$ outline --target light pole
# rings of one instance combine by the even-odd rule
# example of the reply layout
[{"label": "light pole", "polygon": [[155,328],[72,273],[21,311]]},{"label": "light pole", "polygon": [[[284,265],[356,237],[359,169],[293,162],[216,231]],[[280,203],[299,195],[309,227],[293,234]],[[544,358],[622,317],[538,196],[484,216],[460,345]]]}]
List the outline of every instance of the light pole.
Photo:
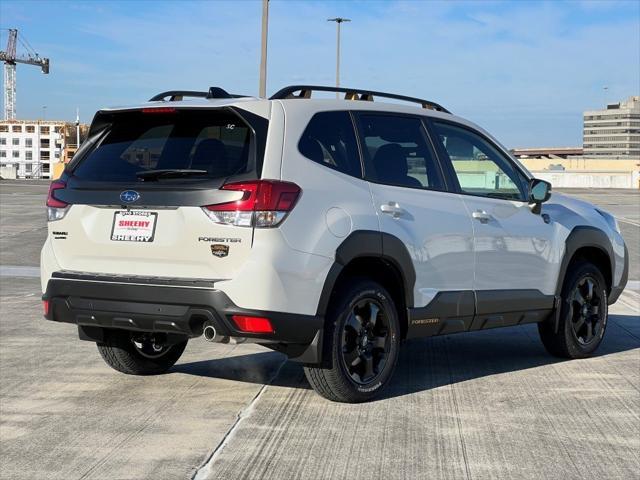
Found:
[{"label": "light pole", "polygon": [[[340,73],[340,51],[341,27],[341,23],[348,22],[352,21],[350,19],[339,17],[329,19],[326,21],[336,22],[337,28],[336,63],[336,87],[339,88],[340,84],[340,79],[339,81]],[[336,92],[336,98],[339,98],[339,92]]]},{"label": "light pole", "polygon": [[77,113],[75,125],[76,125],[76,142],[77,140],[76,147],[76,151],[80,146],[80,123],[79,112],[79,108],[77,108]]},{"label": "light pole", "polygon": [[268,25],[268,20],[269,0],[262,0],[262,25],[261,48],[260,74],[259,87],[259,96],[262,98],[266,98],[266,88],[267,66],[267,47]]}]

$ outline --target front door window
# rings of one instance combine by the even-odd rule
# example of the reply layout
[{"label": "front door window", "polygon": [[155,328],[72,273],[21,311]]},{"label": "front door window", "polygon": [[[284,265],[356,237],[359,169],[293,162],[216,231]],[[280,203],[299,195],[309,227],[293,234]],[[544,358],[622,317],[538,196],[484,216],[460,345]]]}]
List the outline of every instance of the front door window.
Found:
[{"label": "front door window", "polygon": [[463,193],[487,197],[515,200],[522,200],[526,199],[524,186],[519,173],[507,158],[501,152],[482,137],[466,129],[441,122],[433,122],[437,138],[441,143],[450,159]]}]

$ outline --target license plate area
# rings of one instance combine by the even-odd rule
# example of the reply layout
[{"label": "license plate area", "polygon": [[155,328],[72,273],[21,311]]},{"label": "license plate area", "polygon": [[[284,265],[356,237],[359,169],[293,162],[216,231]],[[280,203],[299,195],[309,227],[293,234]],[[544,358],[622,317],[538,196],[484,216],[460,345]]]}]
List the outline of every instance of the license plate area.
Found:
[{"label": "license plate area", "polygon": [[154,238],[157,221],[157,212],[151,212],[143,210],[121,210],[114,212],[114,217],[111,234],[111,240],[114,241],[140,242],[147,243],[153,242]]}]

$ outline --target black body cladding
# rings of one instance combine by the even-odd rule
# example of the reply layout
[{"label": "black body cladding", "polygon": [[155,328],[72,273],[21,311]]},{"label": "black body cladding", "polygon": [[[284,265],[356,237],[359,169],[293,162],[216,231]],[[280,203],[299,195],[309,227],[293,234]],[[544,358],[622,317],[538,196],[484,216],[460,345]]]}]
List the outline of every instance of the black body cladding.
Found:
[{"label": "black body cladding", "polygon": [[[310,349],[305,361],[312,363],[320,360],[313,357],[313,343],[323,324],[323,317],[277,312],[269,312],[238,308],[223,292],[212,288],[211,281],[199,280],[188,282],[179,279],[120,276],[95,276],[73,272],[55,272],[53,277],[48,283],[43,299],[49,301],[50,307],[48,319],[60,322],[77,324],[81,329],[81,338],[99,341],[90,334],[101,335],[101,329],[119,329],[149,332],[160,332],[177,335],[187,338],[201,335],[204,321],[211,321],[220,335],[251,338],[258,342],[283,351],[292,357],[300,356]],[[239,331],[231,319],[232,314],[268,317],[274,329],[274,334],[256,334]]]}]

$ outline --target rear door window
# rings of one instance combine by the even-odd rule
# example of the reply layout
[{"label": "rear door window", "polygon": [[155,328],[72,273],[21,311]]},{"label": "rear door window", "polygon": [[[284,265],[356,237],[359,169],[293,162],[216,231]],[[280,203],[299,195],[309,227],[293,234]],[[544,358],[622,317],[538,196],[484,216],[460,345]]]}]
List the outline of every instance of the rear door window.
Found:
[{"label": "rear door window", "polygon": [[238,116],[227,110],[176,110],[159,113],[146,113],[142,111],[120,112],[106,115],[107,127],[100,140],[80,161],[73,173],[77,178],[86,180],[107,181],[138,181],[140,173],[149,170],[168,169],[202,170],[196,178],[221,178],[250,172],[255,166],[250,154],[252,140],[252,131]]},{"label": "rear door window", "polygon": [[373,182],[404,187],[437,190],[444,190],[445,186],[441,170],[429,142],[422,122],[419,118],[396,115],[372,114],[359,114],[360,131],[365,163],[366,178]]},{"label": "rear door window", "polygon": [[298,147],[300,152],[306,157],[315,162],[348,175],[360,178],[362,174],[356,138],[350,115],[345,111],[333,111],[331,112],[321,112],[314,115],[310,121],[301,138]]}]

